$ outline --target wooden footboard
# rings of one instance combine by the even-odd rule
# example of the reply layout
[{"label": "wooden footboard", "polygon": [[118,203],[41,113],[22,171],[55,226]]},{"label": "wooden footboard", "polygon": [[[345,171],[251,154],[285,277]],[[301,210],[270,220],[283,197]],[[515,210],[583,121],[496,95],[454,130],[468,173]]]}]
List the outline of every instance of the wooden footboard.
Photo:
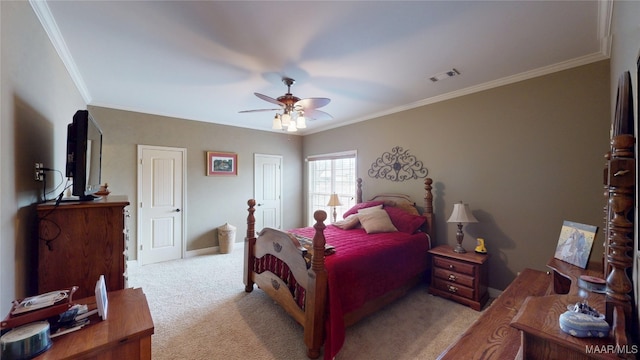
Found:
[{"label": "wooden footboard", "polygon": [[[323,343],[324,327],[324,321],[327,293],[327,274],[324,262],[324,251],[326,242],[323,231],[325,227],[324,222],[327,216],[324,211],[316,211],[313,216],[316,221],[312,248],[313,254],[309,268],[304,255],[305,250],[294,236],[281,230],[265,228],[255,237],[255,199],[248,200],[247,235],[245,239],[244,280],[246,292],[251,292],[255,284],[286,310],[304,329],[304,340],[308,350],[308,357],[316,359],[320,354],[320,349]],[[256,259],[277,259],[282,262],[281,267],[287,267],[280,275],[267,270],[258,272],[256,268]],[[303,308],[299,305],[294,288],[299,285],[304,291]]]}]

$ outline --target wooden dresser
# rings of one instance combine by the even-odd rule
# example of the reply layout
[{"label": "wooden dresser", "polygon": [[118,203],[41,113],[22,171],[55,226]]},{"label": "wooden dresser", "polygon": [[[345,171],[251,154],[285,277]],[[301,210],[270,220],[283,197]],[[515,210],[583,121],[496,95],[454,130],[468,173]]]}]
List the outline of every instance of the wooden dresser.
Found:
[{"label": "wooden dresser", "polygon": [[598,270],[585,270],[560,260],[553,258],[548,261],[548,266],[553,270],[552,274],[553,294],[546,296],[531,296],[526,299],[511,322],[511,326],[521,331],[521,338],[522,354],[524,359],[547,359],[552,354],[554,358],[563,359],[604,359],[633,358],[638,352],[638,345],[630,344],[616,347],[614,336],[603,338],[584,338],[574,337],[562,331],[559,325],[559,316],[567,310],[567,306],[586,299],[589,305],[605,315],[605,295],[580,289],[578,285],[578,280],[581,275],[603,277],[602,272]]},{"label": "wooden dresser", "polygon": [[38,235],[38,293],[45,293],[75,286],[79,287],[74,296],[80,298],[94,295],[95,285],[100,275],[104,275],[108,291],[126,288],[125,270],[126,266],[125,251],[126,234],[125,209],[129,204],[125,196],[108,196],[96,201],[78,202],[62,202],[57,205],[53,202],[44,203],[37,206],[39,228]]},{"label": "wooden dresser", "polygon": [[476,252],[458,253],[454,252],[452,247],[448,245],[440,245],[428,251],[432,256],[432,280],[429,288],[429,292],[435,295],[441,296],[469,306],[474,309],[479,311],[488,300],[487,281],[487,263],[488,255],[474,253]]}]

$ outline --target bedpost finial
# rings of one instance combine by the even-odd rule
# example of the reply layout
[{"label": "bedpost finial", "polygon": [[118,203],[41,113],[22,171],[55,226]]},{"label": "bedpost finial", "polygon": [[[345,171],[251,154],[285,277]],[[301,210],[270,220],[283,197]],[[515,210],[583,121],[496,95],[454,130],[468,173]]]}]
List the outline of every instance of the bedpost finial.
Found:
[{"label": "bedpost finial", "polygon": [[256,200],[254,199],[250,199],[247,201],[247,205],[250,207],[254,207],[256,204]]},{"label": "bedpost finial", "polygon": [[322,210],[318,210],[314,212],[314,219],[318,222],[323,222],[326,220],[327,216],[326,212]]}]

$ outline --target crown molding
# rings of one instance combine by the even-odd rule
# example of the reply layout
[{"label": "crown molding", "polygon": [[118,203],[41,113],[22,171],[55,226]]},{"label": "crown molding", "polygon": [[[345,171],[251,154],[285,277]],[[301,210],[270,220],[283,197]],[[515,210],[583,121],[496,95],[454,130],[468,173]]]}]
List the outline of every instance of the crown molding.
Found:
[{"label": "crown molding", "polygon": [[602,52],[598,52],[592,54],[525,72],[480,84],[455,91],[421,100],[416,102],[393,108],[364,117],[345,121],[334,126],[328,126],[314,129],[305,133],[304,135],[320,132],[380,117],[389,115],[427,105],[495,88],[538,77],[565,70],[610,58]]},{"label": "crown molding", "polygon": [[90,103],[92,99],[89,91],[71,55],[54,18],[46,1],[40,0],[29,0],[30,4],[62,61],[65,67],[69,73],[79,92],[86,104]]},{"label": "crown molding", "polygon": [[600,50],[602,54],[608,58],[611,52],[611,27],[613,12],[613,8],[614,4],[613,0],[599,0],[598,17],[598,33],[600,41]]}]

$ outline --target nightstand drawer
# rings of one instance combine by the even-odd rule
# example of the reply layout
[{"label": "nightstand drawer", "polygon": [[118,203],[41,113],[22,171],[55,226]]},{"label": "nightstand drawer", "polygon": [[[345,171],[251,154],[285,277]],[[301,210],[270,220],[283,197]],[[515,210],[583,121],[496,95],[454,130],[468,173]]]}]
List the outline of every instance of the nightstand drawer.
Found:
[{"label": "nightstand drawer", "polygon": [[466,274],[466,275],[475,276],[475,272],[476,266],[472,264],[447,258],[439,257],[433,257],[434,264],[436,267],[459,273]]},{"label": "nightstand drawer", "polygon": [[475,278],[473,277],[454,272],[447,269],[435,268],[434,273],[435,277],[454,284],[458,284],[473,288],[475,284]]},{"label": "nightstand drawer", "polygon": [[474,292],[473,288],[466,287],[459,284],[451,283],[445,280],[441,279],[434,279],[432,286],[439,290],[450,293],[450,294],[460,296],[469,299],[474,299]]}]

